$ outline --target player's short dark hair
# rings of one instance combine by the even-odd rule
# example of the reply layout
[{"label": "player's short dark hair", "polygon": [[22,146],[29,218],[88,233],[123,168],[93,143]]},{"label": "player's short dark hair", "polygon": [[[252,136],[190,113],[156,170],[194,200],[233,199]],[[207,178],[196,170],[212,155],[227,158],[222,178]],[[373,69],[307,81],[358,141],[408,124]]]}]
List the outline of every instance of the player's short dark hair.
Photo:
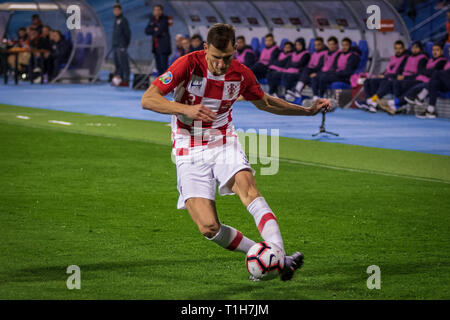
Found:
[{"label": "player's short dark hair", "polygon": [[236,40],[243,40],[245,43],[246,40],[244,36],[241,35],[237,37]]},{"label": "player's short dark hair", "polygon": [[153,7],[153,8],[158,7],[162,10],[160,11],[163,11],[163,5],[159,4],[155,4]]},{"label": "player's short dark hair", "polygon": [[334,36],[330,36],[327,40],[327,42],[330,42],[331,41],[335,43],[336,45],[338,43],[338,39]]},{"label": "player's short dark hair", "polygon": [[113,9],[119,8],[118,9],[122,10],[122,6],[118,3],[117,3],[113,5]]},{"label": "player's short dark hair", "polygon": [[405,46],[403,41],[402,40],[399,40],[395,41],[394,45],[401,45],[404,49]]},{"label": "player's short dark hair", "polygon": [[265,35],[265,38],[272,37],[270,38],[274,39],[274,35],[271,33],[269,33]]},{"label": "player's short dark hair", "polygon": [[40,19],[40,16],[37,14],[33,14],[32,17],[32,19]]},{"label": "player's short dark hair", "polygon": [[315,37],[314,41],[320,41],[318,42],[324,43],[324,41],[323,37]]},{"label": "player's short dark hair", "polygon": [[349,43],[350,47],[352,44],[352,40],[350,38],[346,37],[342,39],[342,42],[346,42]]},{"label": "player's short dark hair", "polygon": [[207,45],[213,44],[212,45],[219,50],[225,50],[230,42],[230,40],[233,47],[235,44],[235,29],[231,24],[216,23],[209,29],[207,37]]}]

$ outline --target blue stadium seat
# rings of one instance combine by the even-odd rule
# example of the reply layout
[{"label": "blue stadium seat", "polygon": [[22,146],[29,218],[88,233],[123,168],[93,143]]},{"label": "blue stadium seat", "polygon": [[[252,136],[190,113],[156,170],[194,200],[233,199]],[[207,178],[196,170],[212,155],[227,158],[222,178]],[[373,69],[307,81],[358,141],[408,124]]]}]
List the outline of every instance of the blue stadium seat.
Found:
[{"label": "blue stadium seat", "polygon": [[450,59],[450,43],[446,43],[444,47],[444,54],[447,59]]},{"label": "blue stadium seat", "polygon": [[[74,67],[80,66],[83,62],[85,55],[85,48],[77,48],[75,52],[75,53],[74,57],[70,66],[70,70],[71,69]],[[76,36],[76,41],[77,45],[83,45],[84,43],[84,37],[82,32],[78,32]]]},{"label": "blue stadium seat", "polygon": [[283,51],[284,45],[285,43],[289,41],[289,39],[285,38],[283,38],[280,45],[280,47]]},{"label": "blue stadium seat", "polygon": [[265,78],[262,79],[261,80],[260,78],[259,83],[263,85],[268,84],[268,80]]},{"label": "blue stadium seat", "polygon": [[368,44],[366,40],[360,40],[359,43],[359,49],[362,51],[360,63],[356,71],[356,73],[360,73],[365,71],[369,56],[369,51]]},{"label": "blue stadium seat", "polygon": [[65,39],[71,41],[71,32],[70,31],[66,31],[64,34]]},{"label": "blue stadium seat", "polygon": [[260,46],[258,38],[254,37],[251,41],[251,45],[252,47],[255,52],[259,52],[260,50]]},{"label": "blue stadium seat", "polygon": [[432,57],[432,52],[433,42],[427,42],[425,46],[425,50],[429,57]]},{"label": "blue stadium seat", "polygon": [[308,49],[311,53],[315,52],[314,42],[314,38],[311,38],[309,42],[309,46]]},{"label": "blue stadium seat", "polygon": [[261,52],[265,47],[265,37],[261,37],[261,38],[260,47],[259,45]]},{"label": "blue stadium seat", "polygon": [[344,82],[333,82],[330,87],[330,89],[334,90],[339,89],[351,89],[351,88],[350,84],[348,84]]}]

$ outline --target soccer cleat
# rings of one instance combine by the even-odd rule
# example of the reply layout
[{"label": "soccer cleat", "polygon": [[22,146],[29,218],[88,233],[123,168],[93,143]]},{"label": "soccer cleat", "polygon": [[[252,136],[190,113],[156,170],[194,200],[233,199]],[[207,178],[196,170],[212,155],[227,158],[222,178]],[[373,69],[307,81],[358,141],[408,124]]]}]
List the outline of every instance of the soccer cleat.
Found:
[{"label": "soccer cleat", "polygon": [[395,109],[391,108],[387,100],[383,99],[379,100],[379,105],[381,109],[385,111],[391,115],[394,115],[395,113]]},{"label": "soccer cleat", "polygon": [[376,106],[369,106],[369,107],[368,111],[372,113],[376,113],[377,111]]},{"label": "soccer cleat", "polygon": [[430,112],[427,110],[423,111],[422,113],[416,114],[416,117],[422,119],[432,119],[436,118],[436,113],[434,112]]},{"label": "soccer cleat", "polygon": [[304,260],[304,256],[303,254],[299,252],[295,252],[293,255],[285,257],[285,264],[283,269],[282,269],[280,277],[282,281],[286,281],[291,280],[294,275],[295,271],[296,270],[300,268],[303,264]]}]

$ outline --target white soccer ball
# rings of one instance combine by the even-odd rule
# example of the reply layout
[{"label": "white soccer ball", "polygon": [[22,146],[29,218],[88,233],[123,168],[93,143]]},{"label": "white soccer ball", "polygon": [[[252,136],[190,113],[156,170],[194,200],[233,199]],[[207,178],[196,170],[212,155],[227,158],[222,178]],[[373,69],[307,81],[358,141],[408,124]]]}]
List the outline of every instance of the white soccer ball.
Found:
[{"label": "white soccer ball", "polygon": [[285,255],[280,247],[270,242],[264,241],[257,243],[251,247],[247,253],[246,260],[247,269],[252,276],[256,279],[263,280],[267,280],[272,279],[279,276],[281,271],[284,267]]}]

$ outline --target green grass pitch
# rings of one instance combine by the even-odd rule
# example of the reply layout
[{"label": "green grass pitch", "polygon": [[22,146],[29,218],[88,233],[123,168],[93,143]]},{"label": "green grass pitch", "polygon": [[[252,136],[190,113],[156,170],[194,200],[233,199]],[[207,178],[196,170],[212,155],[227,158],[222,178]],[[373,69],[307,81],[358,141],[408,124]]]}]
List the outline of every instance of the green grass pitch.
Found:
[{"label": "green grass pitch", "polygon": [[[287,251],[301,250],[305,255],[305,264],[292,281],[286,283],[276,280],[255,283],[248,281],[243,254],[227,251],[204,239],[186,212],[176,210],[177,191],[175,167],[170,160],[170,129],[163,123],[0,105],[0,299],[450,299],[450,158],[444,156],[284,138],[280,138],[280,170],[275,176],[256,176],[258,187],[277,216]],[[232,225],[254,240],[260,240],[254,221],[235,195],[216,199],[221,222]],[[81,267],[81,290],[68,290],[66,268],[73,264]],[[381,270],[381,290],[368,290],[366,268],[377,264]],[[71,124],[50,123],[49,119],[63,121]]]}]

